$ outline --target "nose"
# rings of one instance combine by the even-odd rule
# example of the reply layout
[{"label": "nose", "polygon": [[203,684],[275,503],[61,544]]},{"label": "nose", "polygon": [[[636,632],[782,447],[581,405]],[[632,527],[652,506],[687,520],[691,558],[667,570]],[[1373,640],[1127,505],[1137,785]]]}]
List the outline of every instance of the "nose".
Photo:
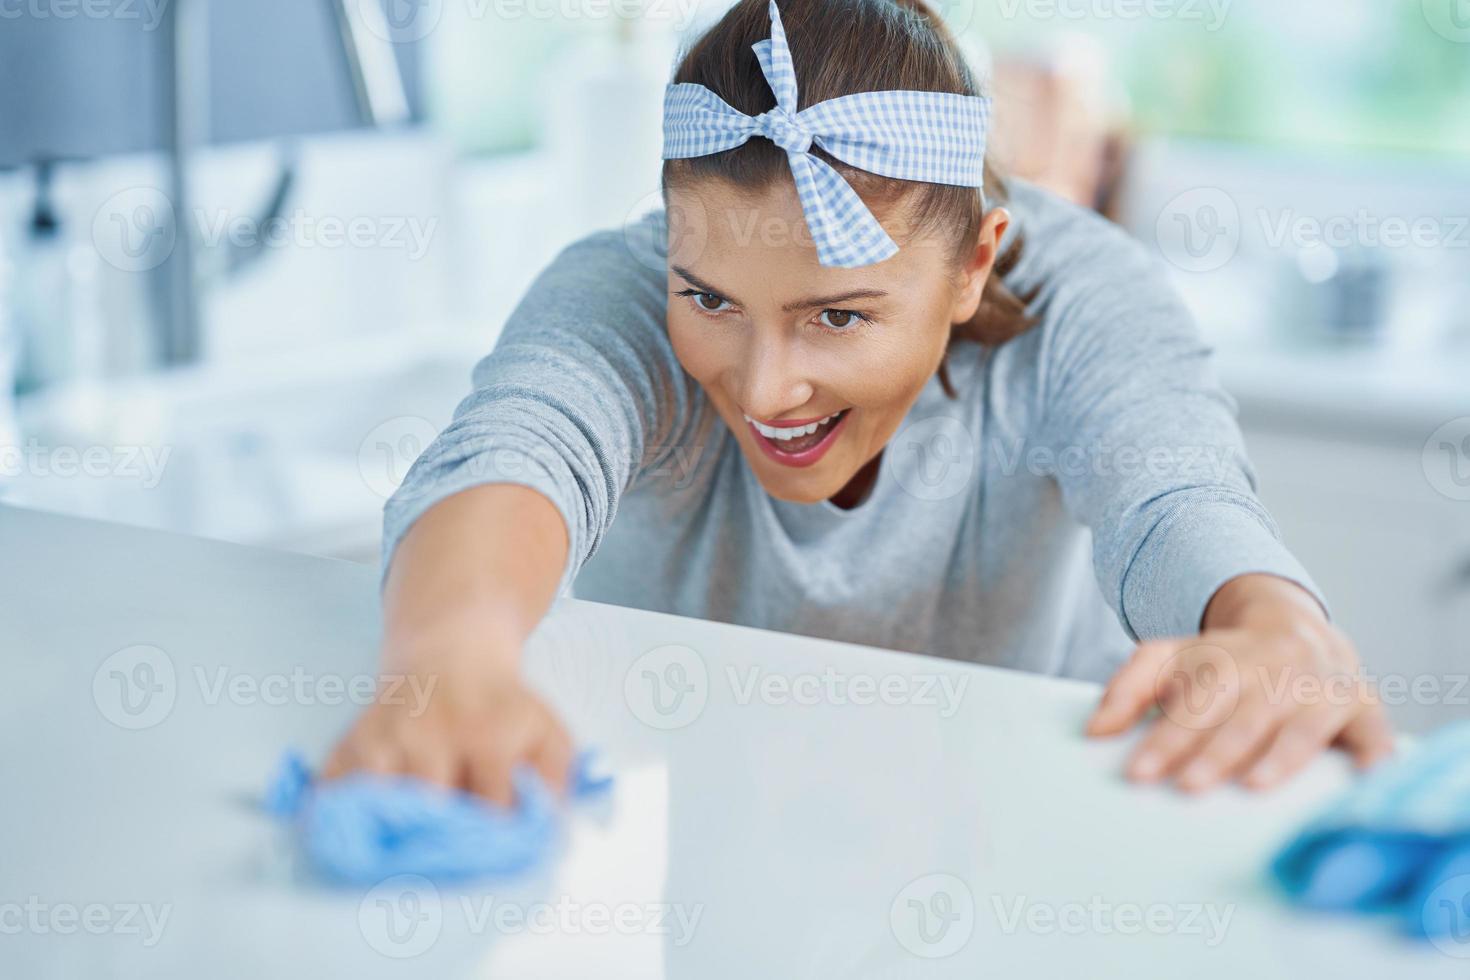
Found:
[{"label": "nose", "polygon": [[732,389],[745,413],[759,419],[779,419],[811,402],[814,388],[803,369],[797,345],[779,336],[761,336],[762,331],[755,330],[737,369]]}]

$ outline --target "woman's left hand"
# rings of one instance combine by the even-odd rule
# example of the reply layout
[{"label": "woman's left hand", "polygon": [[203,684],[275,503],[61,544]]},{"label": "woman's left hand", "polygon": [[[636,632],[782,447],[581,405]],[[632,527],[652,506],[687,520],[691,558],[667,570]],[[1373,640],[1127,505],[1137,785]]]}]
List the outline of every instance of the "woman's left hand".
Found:
[{"label": "woman's left hand", "polygon": [[1361,675],[1358,653],[1345,634],[1327,621],[1313,600],[1309,607],[1279,590],[1284,586],[1306,596],[1296,585],[1267,576],[1246,576],[1232,581],[1216,595],[1200,636],[1144,642],[1112,679],[1086,729],[1090,736],[1114,735],[1128,730],[1157,705],[1162,711],[1131,755],[1126,774],[1139,782],[1173,777],[1181,789],[1197,793],[1234,778],[1254,789],[1268,788],[1296,773],[1327,747],[1335,744],[1350,752],[1359,766],[1367,767],[1394,750],[1391,727],[1372,687]]}]

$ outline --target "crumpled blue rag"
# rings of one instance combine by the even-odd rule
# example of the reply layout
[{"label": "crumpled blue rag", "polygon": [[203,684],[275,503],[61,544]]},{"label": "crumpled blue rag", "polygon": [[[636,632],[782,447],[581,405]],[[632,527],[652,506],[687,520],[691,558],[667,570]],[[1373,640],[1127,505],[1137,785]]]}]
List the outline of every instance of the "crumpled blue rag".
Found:
[{"label": "crumpled blue rag", "polygon": [[[468,792],[441,788],[413,777],[358,773],[317,785],[309,768],[297,751],[287,751],[268,786],[263,807],[271,814],[294,822],[302,851],[316,873],[339,884],[372,884],[396,874],[416,874],[440,882],[516,874],[533,868],[547,856],[558,832],[553,794],[530,768],[521,766],[512,774],[517,802],[513,808],[500,807]],[[594,777],[591,752],[578,754],[569,781],[569,799],[584,800],[605,794],[611,788],[612,777]]]},{"label": "crumpled blue rag", "polygon": [[1271,874],[1295,902],[1312,909],[1395,915],[1408,933],[1432,939],[1470,939],[1470,724],[1456,724],[1427,737],[1401,757],[1378,766],[1309,825],[1272,860]]}]

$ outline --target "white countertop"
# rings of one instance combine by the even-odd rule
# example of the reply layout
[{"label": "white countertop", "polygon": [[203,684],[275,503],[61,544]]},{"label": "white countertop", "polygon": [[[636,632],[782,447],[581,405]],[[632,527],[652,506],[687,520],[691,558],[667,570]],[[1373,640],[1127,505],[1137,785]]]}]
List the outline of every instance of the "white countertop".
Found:
[{"label": "white countertop", "polygon": [[[1400,939],[1379,922],[1305,916],[1280,904],[1261,874],[1272,850],[1345,782],[1345,761],[1328,757],[1285,789],[1261,798],[1230,789],[1198,800],[1120,780],[1126,741],[1090,742],[1079,733],[1098,692],[1090,685],[564,599],[531,640],[528,667],[584,744],[599,747],[619,780],[610,804],[574,815],[563,857],[535,880],[458,890],[394,881],[371,892],[327,890],[295,877],[281,833],[251,805],[282,748],[293,743],[318,757],[358,710],[334,686],[375,671],[376,575],[374,568],[0,507],[0,649],[11,684],[0,726],[6,750],[4,807],[0,807],[0,974],[19,977],[765,977],[1363,977],[1464,977],[1466,962]],[[651,702],[657,678],[681,679],[653,649],[678,644],[685,699]],[[860,704],[867,680],[887,698]]]}]

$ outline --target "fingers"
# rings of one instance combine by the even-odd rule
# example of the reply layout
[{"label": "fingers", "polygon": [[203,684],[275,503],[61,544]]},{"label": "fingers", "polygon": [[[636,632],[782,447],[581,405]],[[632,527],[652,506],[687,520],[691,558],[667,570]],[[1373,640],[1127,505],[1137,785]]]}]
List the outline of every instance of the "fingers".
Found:
[{"label": "fingers", "polygon": [[433,785],[446,789],[459,788],[461,773],[454,754],[438,738],[424,735],[404,737],[402,745],[403,772]]},{"label": "fingers", "polygon": [[1166,716],[1157,720],[1135,749],[1125,769],[1127,776],[1131,779],[1142,782],[1155,781],[1176,770],[1183,760],[1189,757],[1206,736],[1200,732],[1182,725]]},{"label": "fingers", "polygon": [[350,765],[348,761],[349,743],[345,741],[337,746],[328,757],[321,769],[318,778],[326,780],[341,778],[349,771]]},{"label": "fingers", "polygon": [[[1240,674],[1229,654],[1219,647],[1190,641],[1178,642],[1139,658],[1149,669],[1150,692],[1161,708],[1162,716],[1137,745],[1125,770],[1130,778],[1141,781],[1151,781],[1172,773],[1216,738],[1221,727],[1236,719],[1241,693]],[[1253,709],[1243,715],[1244,727],[1235,730],[1216,750],[1216,759],[1234,750],[1234,742],[1246,738],[1251,728],[1263,724],[1259,712]],[[1191,779],[1199,779],[1210,774],[1203,767],[1193,772]],[[1137,677],[1129,683],[1139,685]]]},{"label": "fingers", "polygon": [[1157,669],[1156,690],[1162,716],[1135,749],[1125,772],[1137,781],[1153,781],[1173,774],[1181,790],[1200,792],[1232,778],[1263,751],[1286,715],[1281,705],[1272,702],[1263,687],[1241,671],[1235,658],[1229,651],[1212,643],[1193,641],[1172,653]]},{"label": "fingers", "polygon": [[1365,685],[1357,693],[1358,700],[1348,705],[1331,702],[1315,704],[1300,710],[1284,724],[1266,751],[1242,777],[1242,782],[1254,789],[1269,788],[1297,774],[1315,757],[1335,743],[1351,753],[1358,766],[1367,768],[1393,752],[1392,727],[1375,692]]},{"label": "fingers", "polygon": [[372,704],[327,759],[319,777],[330,781],[356,772],[410,776],[439,787],[465,790],[503,807],[515,805],[514,771],[527,763],[551,792],[564,796],[574,755],[572,740],[552,711],[525,687],[515,684],[493,688],[488,694],[437,701],[431,710],[409,714],[400,705]]},{"label": "fingers", "polygon": [[1245,692],[1234,710],[1226,720],[1207,734],[1197,746],[1197,750],[1179,772],[1178,787],[1189,792],[1202,792],[1232,777],[1259,756],[1281,727],[1281,712],[1255,689]]},{"label": "fingers", "polygon": [[501,750],[487,750],[475,754],[466,761],[464,788],[502,807],[509,807],[513,802],[514,794],[512,776],[516,755],[512,752]]},{"label": "fingers", "polygon": [[524,762],[528,762],[546,787],[557,796],[563,796],[566,791],[573,752],[568,741],[547,737],[519,751],[500,750],[482,753],[467,766],[467,789],[498,805],[508,807],[516,802],[514,770]]},{"label": "fingers", "polygon": [[1347,713],[1340,707],[1318,704],[1296,712],[1284,722],[1262,755],[1243,775],[1242,782],[1251,788],[1262,789],[1268,788],[1295,774],[1329,746],[1335,736],[1343,727]]},{"label": "fingers", "polygon": [[472,762],[468,766],[467,789],[503,806],[511,805],[515,799],[513,771],[523,763],[528,763],[550,791],[558,796],[565,794],[574,753],[573,744],[569,734],[550,709],[539,700],[528,698],[501,707],[493,724],[475,736]]},{"label": "fingers", "polygon": [[558,796],[564,796],[567,792],[570,769],[575,754],[570,737],[559,724],[552,723],[545,735],[530,756],[529,760],[547,786]]},{"label": "fingers", "polygon": [[536,714],[526,700],[512,700],[499,703],[488,713],[484,721],[460,736],[454,750],[465,755],[465,789],[501,806],[511,806],[515,797],[512,773],[517,763],[527,758],[539,737],[536,725]]},{"label": "fingers", "polygon": [[1356,764],[1361,768],[1367,768],[1393,753],[1395,748],[1392,728],[1382,704],[1375,695],[1337,736],[1337,742],[1352,755]]},{"label": "fingers", "polygon": [[1156,701],[1160,671],[1181,646],[1181,640],[1158,640],[1140,644],[1129,659],[1112,678],[1086,727],[1087,734],[1095,736],[1118,734],[1130,728],[1140,720]]},{"label": "fingers", "polygon": [[398,772],[401,764],[399,753],[393,744],[353,734],[336,749],[322,768],[319,778],[327,780],[339,778],[358,771],[363,771],[386,775]]},{"label": "fingers", "polygon": [[[1251,789],[1267,789],[1297,774],[1335,741],[1352,753],[1359,766],[1369,766],[1393,751],[1392,731],[1384,710],[1369,687],[1355,684],[1347,698],[1338,696],[1341,687],[1315,673],[1296,673],[1294,668],[1241,668],[1232,654],[1213,644],[1198,643],[1175,652],[1159,669],[1157,696],[1162,715],[1134,749],[1125,771],[1130,778],[1147,782],[1173,775],[1181,791],[1200,792],[1235,778]],[[1313,683],[1286,683],[1303,678]]]}]

